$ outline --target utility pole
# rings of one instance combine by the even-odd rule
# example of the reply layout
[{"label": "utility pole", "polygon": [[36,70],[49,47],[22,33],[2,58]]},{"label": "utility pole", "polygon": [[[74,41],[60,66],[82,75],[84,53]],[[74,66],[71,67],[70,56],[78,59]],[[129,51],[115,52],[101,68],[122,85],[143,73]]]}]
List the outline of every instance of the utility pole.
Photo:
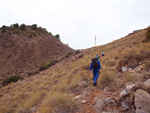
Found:
[{"label": "utility pole", "polygon": [[96,34],[95,36],[95,47],[96,45]]}]

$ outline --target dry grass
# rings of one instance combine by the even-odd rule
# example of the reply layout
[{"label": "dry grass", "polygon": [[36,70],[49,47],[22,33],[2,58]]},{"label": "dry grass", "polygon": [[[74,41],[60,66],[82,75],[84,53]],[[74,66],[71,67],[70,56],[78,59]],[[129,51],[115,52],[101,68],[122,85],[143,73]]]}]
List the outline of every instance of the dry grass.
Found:
[{"label": "dry grass", "polygon": [[48,95],[46,99],[43,103],[40,109],[41,112],[44,113],[71,113],[69,112],[73,113],[75,112],[77,108],[77,104],[73,99],[72,95],[67,94],[67,93],[56,92],[52,94],[51,93],[49,94]]},{"label": "dry grass", "polygon": [[[48,70],[41,72],[35,76],[31,76],[27,78],[22,81],[16,83],[12,83],[7,86],[0,89],[0,112],[3,113],[31,112],[31,108],[40,105],[39,110],[43,113],[72,113],[80,106],[73,99],[74,94],[72,92],[77,89],[82,91],[81,87],[79,86],[79,82],[86,81],[87,85],[85,86],[89,87],[92,85],[92,81],[90,77],[89,69],[91,60],[96,54],[101,55],[101,52],[106,52],[104,57],[100,56],[100,60],[102,68],[102,72],[99,77],[98,82],[98,86],[104,87],[115,81],[119,84],[118,85],[122,84],[123,86],[127,82],[134,81],[134,76],[127,74],[123,77],[116,80],[116,76],[114,76],[118,73],[116,70],[117,66],[121,67],[125,64],[129,66],[133,65],[137,65],[136,62],[138,63],[144,59],[148,59],[150,46],[149,43],[142,43],[143,35],[146,31],[141,31],[137,33],[105,45],[92,48],[80,52],[84,53],[84,56],[82,58],[78,58],[79,54],[75,54],[68,55],[69,57],[63,61],[59,62],[57,65],[51,66]],[[73,56],[75,55],[78,57],[76,58]],[[141,52],[144,53],[141,56]],[[122,59],[122,63],[118,63],[121,61]],[[149,67],[149,63],[148,65],[147,67]],[[124,59],[127,58],[127,60]]]}]

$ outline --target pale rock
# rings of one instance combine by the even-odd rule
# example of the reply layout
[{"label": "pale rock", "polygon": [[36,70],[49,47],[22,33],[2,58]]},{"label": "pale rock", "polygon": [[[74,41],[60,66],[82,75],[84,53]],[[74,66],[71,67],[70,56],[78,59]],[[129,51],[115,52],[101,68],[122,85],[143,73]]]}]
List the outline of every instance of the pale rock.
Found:
[{"label": "pale rock", "polygon": [[96,109],[98,113],[100,113],[100,111],[102,111],[105,105],[105,101],[104,103],[105,100],[101,98],[102,99],[99,99],[96,101],[95,108]]},{"label": "pale rock", "polygon": [[74,100],[77,100],[81,98],[81,95],[78,95],[74,97]]},{"label": "pale rock", "polygon": [[114,106],[118,103],[116,103],[116,99],[111,97],[105,99],[105,103],[109,106]]},{"label": "pale rock", "polygon": [[131,73],[132,69],[133,68],[128,68],[128,72],[129,70]]},{"label": "pale rock", "polygon": [[135,85],[136,84],[134,84],[126,86],[126,89],[127,93],[131,93],[132,89]]},{"label": "pale rock", "polygon": [[122,66],[122,72],[126,72],[128,69],[128,68],[124,66],[123,68]]},{"label": "pale rock", "polygon": [[148,88],[150,88],[150,79],[149,79],[145,82],[144,83]]},{"label": "pale rock", "polygon": [[88,102],[86,100],[82,100],[82,104],[84,104]]},{"label": "pale rock", "polygon": [[150,103],[150,95],[145,91],[140,89],[138,90],[133,94],[135,94],[135,98],[134,102],[136,107],[137,108],[136,113],[150,113],[150,105],[149,107]]},{"label": "pale rock", "polygon": [[120,97],[124,97],[128,95],[127,91],[126,90],[126,89],[122,90],[120,93]]},{"label": "pale rock", "polygon": [[129,107],[126,103],[122,101],[121,104],[121,106],[123,109],[125,111],[129,109]]}]

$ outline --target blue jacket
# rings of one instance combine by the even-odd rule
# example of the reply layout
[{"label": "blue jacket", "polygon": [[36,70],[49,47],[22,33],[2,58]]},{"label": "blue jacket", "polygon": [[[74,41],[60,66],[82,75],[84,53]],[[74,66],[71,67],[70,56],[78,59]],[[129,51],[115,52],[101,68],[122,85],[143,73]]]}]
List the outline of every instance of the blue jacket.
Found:
[{"label": "blue jacket", "polygon": [[[100,61],[98,60],[97,59],[98,64],[98,68],[96,70],[102,69],[101,68]],[[95,70],[92,65],[92,63],[91,61],[90,72],[93,68]]]}]

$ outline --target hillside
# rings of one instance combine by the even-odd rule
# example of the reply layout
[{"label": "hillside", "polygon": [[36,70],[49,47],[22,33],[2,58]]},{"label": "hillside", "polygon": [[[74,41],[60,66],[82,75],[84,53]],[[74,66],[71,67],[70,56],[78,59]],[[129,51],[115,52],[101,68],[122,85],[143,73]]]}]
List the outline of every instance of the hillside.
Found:
[{"label": "hillside", "polygon": [[[147,29],[141,29],[143,30],[138,30],[120,39],[105,45],[99,46],[84,50],[79,50],[70,52],[60,61],[46,70],[41,72],[36,75],[31,76],[15,83],[12,83],[0,89],[0,107],[1,113],[61,113],[103,113],[107,112],[118,113],[122,112],[123,113],[144,113],[149,112],[150,96],[150,81],[150,68],[149,70],[150,62],[150,42],[146,42],[146,37]],[[89,72],[89,67],[92,59],[96,54],[100,55],[100,60],[102,68],[98,81],[97,87],[92,86],[92,73]],[[101,52],[105,52],[105,56],[101,57]],[[123,71],[122,68],[126,67],[127,70]],[[139,104],[142,103],[143,105]]]},{"label": "hillside", "polygon": [[59,35],[54,36],[50,33],[47,32],[46,29],[40,27],[38,28],[36,24],[29,26],[23,24],[19,26],[16,25],[18,24],[15,24],[9,27],[3,26],[0,30],[0,68],[0,77],[3,77],[15,75],[27,75],[35,72],[36,74],[39,70],[39,67],[44,63],[49,62],[53,60],[58,60],[69,52],[73,50],[68,46],[59,41],[58,37]]}]

